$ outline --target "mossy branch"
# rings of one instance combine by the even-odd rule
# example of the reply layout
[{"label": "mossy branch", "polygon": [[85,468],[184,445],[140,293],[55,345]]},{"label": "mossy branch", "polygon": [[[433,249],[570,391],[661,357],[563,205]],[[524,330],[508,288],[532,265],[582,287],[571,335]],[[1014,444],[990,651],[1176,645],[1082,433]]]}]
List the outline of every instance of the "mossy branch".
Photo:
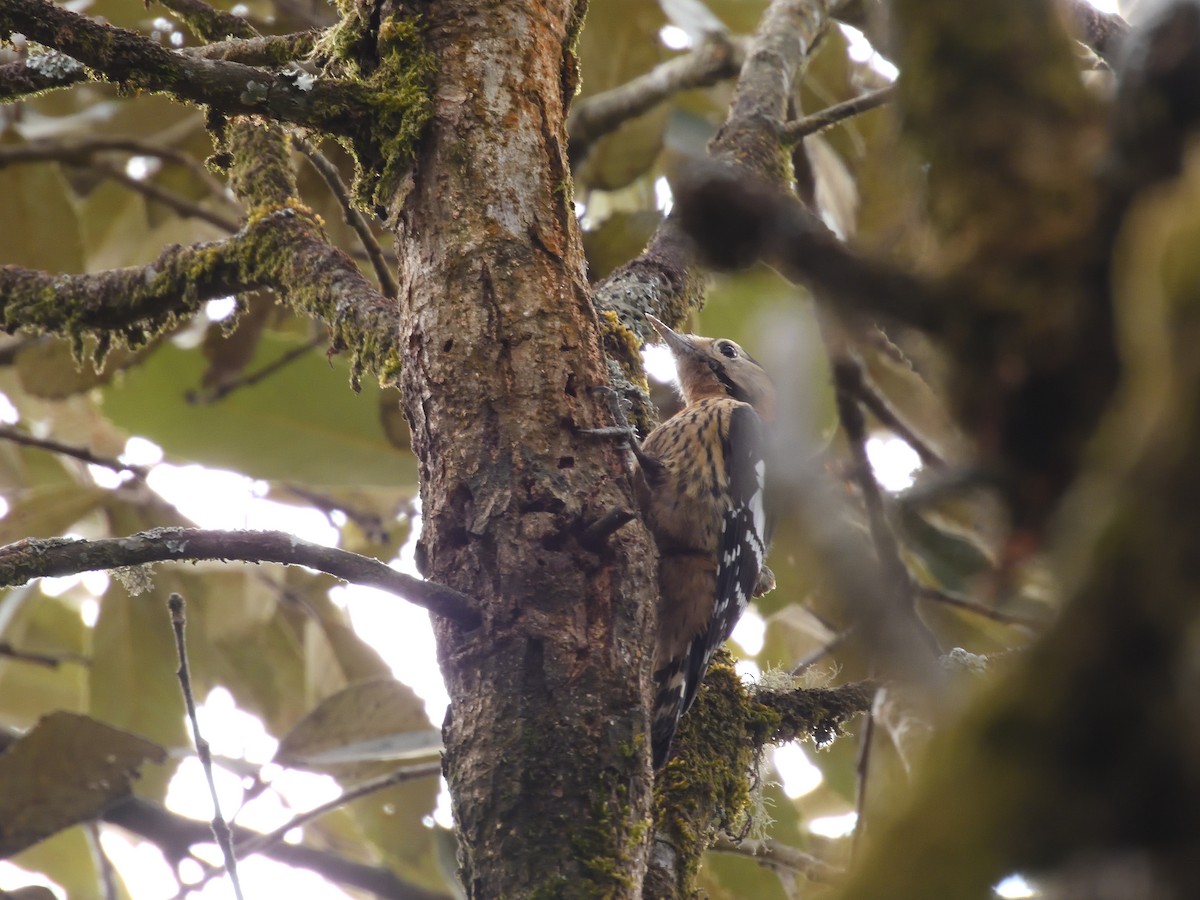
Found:
[{"label": "mossy branch", "polygon": [[[314,213],[297,203],[260,211],[236,234],[224,240],[183,247],[175,245],[168,247],[150,264],[90,274],[63,275],[15,266],[0,266],[0,326],[9,333],[19,330],[68,337],[81,355],[86,336],[99,338],[98,353],[102,358],[116,336],[134,348],[174,325],[180,318],[197,311],[205,301],[256,288],[270,287],[297,307],[331,324],[336,346],[349,346],[356,350],[355,369],[369,369],[385,375],[398,369],[389,338],[396,330],[396,308],[361,273],[351,259],[325,241]],[[359,335],[381,335],[379,342],[364,345]]]},{"label": "mossy branch", "polygon": [[702,856],[721,832],[735,832],[745,825],[752,780],[764,745],[810,737],[822,745],[833,740],[851,718],[870,709],[876,688],[870,682],[856,682],[833,688],[756,691],[744,685],[734,670],[729,652],[721,650],[709,671],[693,707],[681,721],[672,757],[657,776],[654,805],[654,840],[645,896],[656,898],[690,897]]},{"label": "mossy branch", "polygon": [[416,23],[392,20],[379,24],[379,67],[364,80],[312,76],[303,72],[279,72],[226,59],[212,59],[171,50],[136,32],[102,23],[45,0],[8,0],[0,9],[0,33],[16,32],[67,55],[87,67],[98,78],[111,81],[127,91],[148,91],[207,106],[227,116],[256,115],[346,139],[353,147],[366,176],[359,185],[359,199],[367,205],[380,196],[388,196],[410,162],[413,144],[431,114],[427,83],[435,64],[423,50]]}]

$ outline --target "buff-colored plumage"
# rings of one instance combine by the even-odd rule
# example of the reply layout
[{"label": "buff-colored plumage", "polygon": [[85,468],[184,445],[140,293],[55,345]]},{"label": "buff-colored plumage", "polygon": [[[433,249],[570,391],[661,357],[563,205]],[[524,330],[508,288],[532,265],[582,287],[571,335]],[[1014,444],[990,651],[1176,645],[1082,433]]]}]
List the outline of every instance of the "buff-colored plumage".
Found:
[{"label": "buff-colored plumage", "polygon": [[641,447],[648,491],[645,500],[646,517],[660,554],[658,624],[654,667],[658,684],[653,727],[655,766],[664,763],[679,717],[689,706],[713,652],[725,641],[750,597],[762,563],[768,536],[762,500],[765,423],[775,419],[775,389],[762,367],[733,342],[677,333],[651,317],[676,361],[685,408],[653,430]]}]

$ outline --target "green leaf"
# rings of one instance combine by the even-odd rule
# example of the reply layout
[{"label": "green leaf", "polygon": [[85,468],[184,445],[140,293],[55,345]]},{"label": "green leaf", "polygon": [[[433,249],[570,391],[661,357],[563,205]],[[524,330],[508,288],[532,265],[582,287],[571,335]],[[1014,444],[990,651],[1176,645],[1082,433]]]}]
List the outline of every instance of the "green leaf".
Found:
[{"label": "green leaf", "polygon": [[[26,729],[49,710],[62,709],[83,712],[86,706],[88,669],[81,661],[64,660],[53,666],[0,656],[0,722]],[[0,600],[0,639],[17,649],[28,652],[81,657],[85,651],[88,634],[77,609],[63,599],[44,596],[34,583],[7,591]]]},{"label": "green leaf", "polygon": [[[621,85],[635,77],[649,71],[667,55],[656,35],[666,21],[657,5],[637,0],[609,0],[604,16],[589,16],[579,42],[580,69],[585,75],[581,90],[584,97]],[[577,184],[588,187],[612,190],[626,185],[650,168],[660,151],[670,108],[666,103],[626,123],[615,132],[598,141],[576,173]]]},{"label": "green leaf", "polygon": [[[241,387],[213,404],[188,404],[187,395],[199,389],[206,363],[201,353],[165,344],[141,366],[127,372],[103,391],[103,410],[117,425],[157,442],[173,458],[239,471],[253,477],[315,485],[410,485],[416,482],[415,458],[410,453],[397,451],[389,442],[379,420],[376,385],[368,384],[358,396],[349,389],[347,363],[335,359],[332,367],[319,352],[308,353],[254,384]],[[277,360],[297,344],[272,336],[263,336],[250,371]]]},{"label": "green leaf", "polygon": [[[16,368],[22,388],[33,397],[55,400],[82,393],[111,379],[114,372],[132,366],[152,349],[147,347],[134,351],[122,346],[113,348],[108,355],[102,368],[98,373],[89,355],[82,364],[76,361],[69,342],[63,339],[48,339],[30,343],[17,353]],[[95,340],[87,340],[85,354],[90,354],[95,344]]]},{"label": "green leaf", "polygon": [[43,164],[29,164],[0,167],[0,197],[4,198],[4,212],[0,219],[0,245],[3,249],[3,262],[54,272],[79,272],[83,270],[83,246],[78,219],[68,186],[57,165]]},{"label": "green leaf", "polygon": [[57,712],[43,718],[31,731],[21,737],[0,756],[0,859],[10,855],[72,825],[94,818],[115,800],[129,795],[131,781],[145,762],[162,762],[166,755],[161,747],[136,735],[116,729],[88,717],[72,713]]},{"label": "green leaf", "polygon": [[[62,888],[68,898],[88,898],[104,896],[98,855],[94,852],[94,844],[88,832],[89,826],[81,825],[60,832],[12,857],[11,862],[25,870],[42,874]],[[127,900],[129,894],[119,876],[115,878],[117,890],[116,900]]]},{"label": "green leaf", "polygon": [[[411,689],[394,679],[385,678],[356,683],[321,703],[282,740],[275,760],[285,765],[298,765],[333,775],[346,787],[395,771],[396,762],[365,762],[334,764],[306,764],[302,759],[375,738],[385,738],[408,732],[427,732],[431,727],[422,701]],[[423,824],[423,818],[433,810],[438,788],[437,778],[426,778],[401,784],[357,801],[349,807],[366,836],[398,875],[428,888],[443,888],[446,884],[437,864],[433,832]]]},{"label": "green leaf", "polygon": [[100,487],[74,484],[66,484],[33,489],[23,493],[12,503],[7,514],[0,522],[0,545],[27,538],[59,536],[97,508],[109,493]]},{"label": "green leaf", "polygon": [[[93,632],[93,657],[90,682],[89,712],[98,719],[144,736],[167,748],[191,747],[191,740],[185,726],[183,700],[176,673],[179,664],[166,602],[168,592],[160,584],[149,592],[134,597],[115,579],[101,600],[100,613]],[[142,794],[161,800],[171,773],[162,770],[147,774]]]}]

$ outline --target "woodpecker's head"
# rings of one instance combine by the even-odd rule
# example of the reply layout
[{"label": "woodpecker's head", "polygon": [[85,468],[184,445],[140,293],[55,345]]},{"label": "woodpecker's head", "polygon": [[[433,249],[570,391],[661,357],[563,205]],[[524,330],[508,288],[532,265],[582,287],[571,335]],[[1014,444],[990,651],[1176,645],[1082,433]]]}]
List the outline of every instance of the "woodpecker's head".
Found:
[{"label": "woodpecker's head", "polygon": [[775,418],[776,396],[774,385],[758,362],[733,341],[678,333],[653,316],[646,316],[660,335],[675,359],[684,403],[689,404],[708,397],[728,397],[751,404],[763,420],[771,421]]}]

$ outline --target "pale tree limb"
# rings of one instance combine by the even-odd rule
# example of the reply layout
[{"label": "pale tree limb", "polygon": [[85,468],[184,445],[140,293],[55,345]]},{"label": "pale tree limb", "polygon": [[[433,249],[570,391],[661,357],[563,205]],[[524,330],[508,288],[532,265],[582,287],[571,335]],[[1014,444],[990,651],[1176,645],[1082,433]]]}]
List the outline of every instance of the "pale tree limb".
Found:
[{"label": "pale tree limb", "polygon": [[786,145],[794,144],[806,137],[817,133],[858,115],[883,105],[893,100],[895,95],[895,86],[889,85],[830,106],[817,112],[786,123],[780,130],[780,141]]},{"label": "pale tree limb", "polygon": [[662,63],[650,71],[622,85],[578,101],[572,108],[567,121],[570,159],[574,165],[584,159],[599,139],[615,130],[625,122],[648,111],[671,96],[685,90],[710,86],[737,75],[745,56],[745,41],[719,32],[713,32],[706,35],[700,45],[686,53]]}]

